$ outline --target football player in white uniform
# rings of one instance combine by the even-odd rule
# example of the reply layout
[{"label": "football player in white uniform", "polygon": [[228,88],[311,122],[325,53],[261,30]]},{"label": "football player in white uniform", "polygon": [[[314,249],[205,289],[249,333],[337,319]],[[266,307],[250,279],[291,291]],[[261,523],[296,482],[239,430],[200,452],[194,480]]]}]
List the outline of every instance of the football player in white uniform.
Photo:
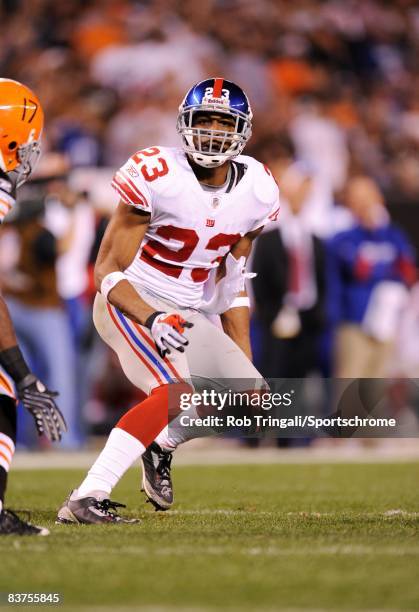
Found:
[{"label": "football player in white uniform", "polygon": [[[66,424],[55,402],[56,393],[48,390],[29,369],[20,350],[6,304],[0,294],[0,535],[48,535],[48,530],[33,525],[21,519],[13,512],[3,508],[8,473],[14,452],[16,439],[16,396],[33,416],[39,434],[44,434],[52,441],[60,440],[62,432],[66,430]],[[18,82],[8,79],[0,79],[0,225],[6,215],[14,205],[16,188],[27,179],[40,152],[40,141],[43,125],[43,112],[38,99],[30,89]]]},{"label": "football player in white uniform", "polygon": [[[278,188],[269,170],[256,160],[240,154],[251,135],[252,112],[246,95],[237,85],[221,78],[211,78],[196,84],[187,94],[179,109],[177,128],[182,140],[182,148],[151,147],[136,153],[117,171],[112,184],[120,196],[120,202],[110,222],[103,240],[95,268],[96,283],[99,290],[94,307],[94,321],[99,334],[117,353],[124,372],[131,381],[148,395],[147,399],[127,412],[112,430],[105,447],[79,488],[72,492],[58,513],[58,521],[93,523],[122,521],[109,498],[112,489],[132,463],[142,455],[144,491],[158,509],[167,509],[173,501],[170,473],[171,454],[177,444],[193,436],[189,431],[172,438],[167,419],[179,413],[179,395],[191,388],[189,381],[227,379],[231,381],[252,381],[252,388],[262,388],[264,381],[251,362],[249,335],[249,302],[244,290],[245,264],[253,241],[266,223],[276,218],[279,210]],[[207,313],[221,314],[222,330],[209,321]]]}]

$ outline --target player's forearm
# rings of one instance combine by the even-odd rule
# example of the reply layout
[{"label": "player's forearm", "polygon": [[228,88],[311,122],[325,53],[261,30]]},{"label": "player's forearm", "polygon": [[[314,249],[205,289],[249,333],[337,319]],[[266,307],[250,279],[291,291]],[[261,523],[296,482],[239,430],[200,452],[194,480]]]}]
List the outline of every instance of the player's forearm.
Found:
[{"label": "player's forearm", "polygon": [[221,315],[221,320],[224,332],[237,344],[250,360],[252,360],[252,354],[250,340],[250,319],[249,308],[245,306],[241,306],[230,309]]},{"label": "player's forearm", "polygon": [[[120,311],[134,321],[140,324],[144,325],[149,316],[156,310],[142,299],[132,284],[127,280],[120,280],[109,292],[107,296],[107,300]],[[95,284],[100,292],[103,279],[113,272],[120,271],[116,262],[107,262],[107,265],[96,265],[95,272]]]},{"label": "player's forearm", "polygon": [[[145,324],[149,316],[154,313],[155,309],[142,299],[132,284],[123,276],[123,272],[129,267],[137,253],[146,233],[151,215],[140,214],[132,207],[120,202],[107,227],[99,251],[94,272],[95,283],[96,287],[108,301],[136,323]],[[101,285],[106,277],[108,281]]]},{"label": "player's forearm", "polygon": [[157,310],[144,301],[141,297],[131,283],[127,280],[123,280],[116,285],[110,292],[108,295],[108,301],[124,314],[134,321],[142,325],[144,325],[150,315],[154,313]]},{"label": "player's forearm", "polygon": [[[252,360],[252,355],[250,339],[250,309],[246,306],[238,306],[230,309],[221,315],[221,320],[224,332],[238,345],[250,360]],[[250,254],[252,247],[253,240],[262,232],[262,227],[245,235],[232,247],[231,252],[233,256],[237,259],[243,256],[247,258]],[[240,295],[240,297],[248,297],[245,290]]]},{"label": "player's forearm", "polygon": [[30,372],[29,368],[17,344],[17,340],[9,313],[4,299],[0,296],[0,364],[17,384],[21,382]]},{"label": "player's forearm", "polygon": [[17,341],[12,322],[5,301],[0,294],[0,351],[13,347],[17,345]]}]

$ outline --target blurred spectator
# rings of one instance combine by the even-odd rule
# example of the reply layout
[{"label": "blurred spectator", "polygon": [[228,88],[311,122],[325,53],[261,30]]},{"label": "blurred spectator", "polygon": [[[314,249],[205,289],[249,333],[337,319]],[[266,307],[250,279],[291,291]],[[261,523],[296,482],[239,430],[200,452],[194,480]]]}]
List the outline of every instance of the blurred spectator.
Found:
[{"label": "blurred spectator", "polygon": [[[120,45],[113,45],[105,48],[95,55],[92,64],[92,77],[103,86],[113,87],[122,95],[135,95],[135,92],[146,92],[153,88],[157,90],[166,79],[175,79],[181,90],[186,90],[195,82],[204,78],[205,73],[201,58],[203,50],[199,48],[199,39],[183,40],[175,35],[176,30],[169,33],[164,31],[160,26],[147,33],[146,38],[138,44]],[[188,71],[178,70],[182,65],[188,65]]]},{"label": "blurred spectator", "polygon": [[289,188],[298,189],[298,185],[304,184],[304,202],[298,214],[299,220],[309,232],[323,239],[351,226],[353,222],[351,214],[343,206],[335,206],[331,186],[309,163],[297,159],[296,150],[291,138],[284,132],[275,133],[259,141],[255,154],[257,158],[266,163],[274,175],[280,187],[281,195],[287,198],[284,192]]},{"label": "blurred spectator", "polygon": [[395,350],[391,364],[391,373],[397,376],[415,379],[419,378],[419,283],[415,283],[412,288],[407,302],[403,311],[397,333]]},{"label": "blurred spectator", "polygon": [[88,365],[90,354],[91,320],[91,302],[88,295],[90,287],[89,267],[91,250],[96,237],[96,216],[86,194],[80,193],[70,186],[70,177],[52,180],[48,183],[46,204],[45,225],[53,234],[57,241],[57,258],[56,267],[58,292],[66,309],[71,329],[75,352],[75,365],[78,384],[75,391],[76,399],[81,411],[81,421],[86,422],[85,406],[91,386],[89,378],[91,374]]},{"label": "blurred spectator", "polygon": [[118,113],[114,115],[107,128],[105,138],[105,142],[107,150],[105,161],[110,166],[117,167],[124,163],[133,152],[149,147],[155,144],[166,146],[177,146],[179,142],[179,137],[176,131],[177,108],[182,95],[179,91],[175,89],[172,83],[168,82],[161,85],[161,94],[157,102],[156,95],[150,97],[144,94],[135,95],[129,98]]},{"label": "blurred spectator", "polygon": [[318,339],[324,323],[324,300],[325,290],[324,267],[324,253],[321,241],[308,231],[302,218],[302,214],[311,186],[311,178],[295,168],[293,172],[288,170],[283,176],[282,187],[283,204],[277,226],[261,235],[256,242],[253,264],[253,271],[258,273],[253,282],[256,311],[262,327],[262,357],[260,366],[262,374],[267,377],[294,377],[301,378],[318,369]]},{"label": "blurred spectator", "polygon": [[86,329],[86,321],[89,314],[89,305],[86,301],[85,296],[89,284],[88,267],[90,253],[95,237],[95,214],[88,200],[69,186],[67,177],[60,180],[56,179],[50,182],[48,188],[49,195],[46,200],[45,225],[55,237],[57,242],[57,259],[56,264],[58,292],[64,303],[67,310],[76,347],[80,349],[82,340]]},{"label": "blurred spectator", "polygon": [[331,114],[330,103],[327,99],[316,99],[298,109],[298,113],[290,126],[290,132],[296,148],[297,157],[313,169],[316,173],[333,191],[342,187],[346,177],[349,160],[345,132]]},{"label": "blurred spectator", "polygon": [[[75,351],[71,337],[68,319],[57,290],[55,266],[57,254],[57,246],[54,236],[42,225],[41,220],[44,211],[43,202],[39,200],[20,200],[13,225],[17,250],[13,269],[2,276],[2,288],[22,350],[35,373],[45,381],[48,387],[60,393],[59,404],[69,427],[68,433],[64,435],[62,444],[66,448],[76,448],[80,442],[80,425],[77,413],[76,398],[77,381],[75,374]],[[33,436],[28,433],[24,441],[29,444],[34,443]],[[29,428],[23,426],[22,432],[29,432]]]},{"label": "blurred spectator", "polygon": [[335,347],[335,375],[342,378],[365,377],[386,377],[403,306],[407,299],[407,288],[415,280],[415,262],[412,248],[402,231],[393,225],[385,208],[382,194],[374,181],[364,176],[358,176],[349,180],[344,195],[346,204],[354,216],[355,224],[353,228],[336,235],[328,244],[328,303],[332,323],[336,326]]}]

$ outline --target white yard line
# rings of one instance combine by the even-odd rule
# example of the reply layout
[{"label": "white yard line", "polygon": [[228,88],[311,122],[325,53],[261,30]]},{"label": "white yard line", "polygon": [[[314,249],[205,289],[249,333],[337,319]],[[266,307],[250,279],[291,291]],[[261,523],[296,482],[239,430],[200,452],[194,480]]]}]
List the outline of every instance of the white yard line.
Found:
[{"label": "white yard line", "polygon": [[[157,556],[211,556],[239,555],[247,557],[300,557],[333,556],[414,556],[419,556],[419,546],[411,547],[405,549],[395,546],[382,547],[361,545],[338,545],[291,548],[275,546],[264,546],[238,547],[231,544],[201,547],[196,545],[182,546],[177,544],[172,547],[168,546],[156,548],[152,546],[140,546],[132,545],[124,546],[123,551],[124,555],[140,556],[149,557],[150,555]],[[119,549],[111,549],[106,545],[81,545],[82,553],[92,555],[99,554],[120,556],[121,552]],[[46,552],[50,550],[47,544],[43,545],[25,544],[25,546],[16,546],[14,550],[20,550],[24,553],[29,552]]]},{"label": "white yard line", "polygon": [[[248,464],[257,465],[274,464],[339,463],[374,463],[419,462],[419,439],[400,439],[398,440],[375,440],[371,446],[364,446],[358,441],[340,441],[335,445],[326,447],[318,446],[301,449],[281,449],[271,448],[250,449],[238,446],[235,442],[220,440],[201,440],[193,441],[180,447],[176,452],[174,462],[175,466],[194,465],[233,465]],[[13,460],[12,469],[49,469],[53,468],[62,469],[86,469],[90,467],[100,452],[101,447],[94,451],[66,452],[67,451],[33,452],[18,451]]]},{"label": "white yard line", "polygon": [[[313,518],[329,518],[350,517],[359,518],[360,516],[364,518],[382,518],[386,519],[401,518],[419,518],[419,512],[410,512],[399,509],[389,510],[383,513],[371,512],[352,513],[340,512],[317,512],[305,511],[281,513],[276,511],[262,511],[223,509],[200,509],[194,510],[169,510],[165,516],[176,515],[183,516],[209,516],[214,515],[237,516],[273,516],[277,517],[281,515],[288,517]],[[150,511],[150,514],[155,515],[154,511]]]}]

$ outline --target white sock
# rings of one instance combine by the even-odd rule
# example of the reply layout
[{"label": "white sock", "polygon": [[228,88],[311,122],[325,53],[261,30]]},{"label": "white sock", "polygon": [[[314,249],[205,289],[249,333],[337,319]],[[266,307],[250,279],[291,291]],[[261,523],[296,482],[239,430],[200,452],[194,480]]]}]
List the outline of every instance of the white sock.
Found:
[{"label": "white sock", "polygon": [[210,427],[187,425],[182,425],[180,420],[182,416],[187,416],[189,421],[197,418],[201,418],[197,411],[197,407],[192,406],[187,410],[182,412],[167,426],[163,429],[155,439],[156,442],[165,450],[174,451],[178,445],[198,437],[205,437],[209,435],[214,435],[216,432]]},{"label": "white sock", "polygon": [[169,432],[167,424],[162,431],[158,435],[155,440],[159,445],[161,447],[165,450],[171,451],[175,450],[178,444],[172,437],[169,437]]},{"label": "white sock", "polygon": [[89,471],[87,476],[78,489],[77,493],[77,497],[85,497],[93,491],[100,491],[109,494],[132,464],[141,456],[145,449],[144,445],[136,438],[127,432],[119,428],[114,428],[111,432],[104,448],[95,462]]}]

